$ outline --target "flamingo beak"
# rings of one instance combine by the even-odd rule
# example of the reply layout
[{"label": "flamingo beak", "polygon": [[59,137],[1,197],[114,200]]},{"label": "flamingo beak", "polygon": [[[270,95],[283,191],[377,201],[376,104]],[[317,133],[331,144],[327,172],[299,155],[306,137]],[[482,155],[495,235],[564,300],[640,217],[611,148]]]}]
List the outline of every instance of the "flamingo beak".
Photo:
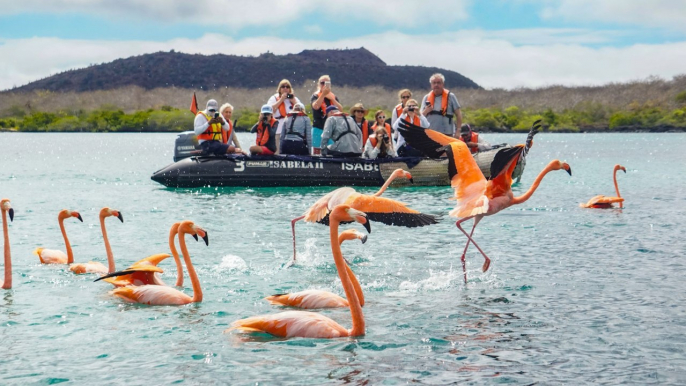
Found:
[{"label": "flamingo beak", "polygon": [[82,218],[80,214],[81,213],[77,213],[76,219],[77,218],[82,222],[83,222]]},{"label": "flamingo beak", "polygon": [[626,168],[624,167],[619,168],[625,173],[626,173]]},{"label": "flamingo beak", "polygon": [[570,176],[572,176],[572,173],[571,168],[568,164],[567,167],[566,166],[565,170]]},{"label": "flamingo beak", "polygon": [[368,235],[362,235],[364,236],[360,238],[360,239],[363,245],[364,244],[365,244],[368,238]]},{"label": "flamingo beak", "polygon": [[363,225],[369,234],[370,232],[371,234],[371,226],[369,221],[366,217],[365,219],[365,223],[364,221]]},{"label": "flamingo beak", "polygon": [[122,212],[117,211],[117,217],[122,223],[124,222],[123,217],[121,213]]},{"label": "flamingo beak", "polygon": [[410,177],[409,180],[413,185],[414,183],[414,181],[412,177]]},{"label": "flamingo beak", "polygon": [[10,221],[13,221],[14,213],[13,207],[8,210]]},{"label": "flamingo beak", "polygon": [[206,244],[206,246],[209,246],[209,238],[207,233],[205,233],[203,237],[202,237]]},{"label": "flamingo beak", "polygon": [[198,237],[197,234],[193,234],[192,236],[196,241],[197,242],[198,241]]}]

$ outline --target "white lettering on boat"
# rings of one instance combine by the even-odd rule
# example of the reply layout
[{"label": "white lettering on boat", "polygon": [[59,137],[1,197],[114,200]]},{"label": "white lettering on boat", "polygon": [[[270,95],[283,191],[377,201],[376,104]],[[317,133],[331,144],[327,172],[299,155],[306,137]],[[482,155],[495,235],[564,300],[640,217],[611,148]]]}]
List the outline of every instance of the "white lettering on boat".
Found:
[{"label": "white lettering on boat", "polygon": [[342,170],[353,171],[358,171],[356,170],[365,171],[379,171],[379,167],[378,164],[372,164],[364,163],[366,164],[358,163],[343,163],[341,164]]},{"label": "white lettering on boat", "polygon": [[323,169],[323,163],[321,162],[292,161],[280,161],[276,160],[274,161],[270,161],[270,168],[294,169]]},{"label": "white lettering on boat", "polygon": [[241,172],[245,170],[245,165],[244,161],[236,161],[236,166],[234,169],[235,172]]},{"label": "white lettering on boat", "polygon": [[195,150],[195,146],[177,146],[177,150]]},{"label": "white lettering on boat", "polygon": [[246,164],[247,167],[251,167],[266,168],[270,167],[270,165],[269,161],[247,161]]}]

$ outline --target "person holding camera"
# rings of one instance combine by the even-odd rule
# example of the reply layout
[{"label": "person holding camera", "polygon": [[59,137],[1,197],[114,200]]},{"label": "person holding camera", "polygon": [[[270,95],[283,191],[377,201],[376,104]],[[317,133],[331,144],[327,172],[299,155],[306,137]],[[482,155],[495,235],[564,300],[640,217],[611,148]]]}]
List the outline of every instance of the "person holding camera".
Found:
[{"label": "person holding camera", "polygon": [[216,100],[210,98],[206,105],[206,109],[198,112],[194,121],[194,131],[197,136],[198,141],[204,155],[208,155],[212,154],[217,155],[237,153],[242,152],[240,148],[227,144],[231,133],[231,128],[224,118],[218,112],[218,104]]},{"label": "person holding camera", "polygon": [[398,130],[399,125],[402,120],[408,121],[410,123],[423,128],[429,128],[430,124],[426,117],[420,114],[419,113],[419,107],[417,101],[413,99],[409,99],[402,113],[393,125],[393,129],[397,132],[397,140],[395,145],[395,149],[398,156],[403,157],[423,156],[423,153],[407,144]]},{"label": "person holding camera", "polygon": [[278,120],[274,119],[272,109],[270,105],[266,104],[261,107],[259,121],[251,128],[251,133],[257,133],[256,141],[256,145],[251,146],[249,149],[251,154],[273,155],[276,151],[276,132],[278,124]]},{"label": "person holding camera", "polygon": [[354,119],[347,114],[340,112],[337,107],[332,105],[326,108],[327,118],[321,138],[321,144],[327,144],[329,139],[333,139],[333,143],[322,147],[321,152],[322,156],[330,155],[336,157],[360,157],[362,153],[362,132],[355,123]]},{"label": "person holding camera", "polygon": [[435,73],[430,78],[430,83],[432,91],[425,95],[422,101],[423,110],[421,115],[426,116],[431,126],[431,129],[459,139],[459,134],[462,123],[462,118],[461,107],[455,95],[448,90],[444,88],[445,77],[439,73]]},{"label": "person holding camera", "polygon": [[368,138],[374,132],[371,128],[372,122],[364,118],[368,112],[364,107],[362,103],[357,103],[350,109],[350,114],[354,119],[356,124],[360,130],[362,134],[362,141],[361,145],[363,148]]},{"label": "person holding camera", "polygon": [[279,123],[276,134],[277,151],[276,154],[280,154],[280,138],[287,115],[292,111],[293,107],[296,103],[300,103],[300,100],[295,95],[291,83],[286,79],[282,79],[279,83],[275,94],[271,96],[267,103],[271,106],[274,113],[274,117]]},{"label": "person holding camera", "polygon": [[318,90],[311,96],[311,105],[313,109],[312,149],[315,155],[320,154],[320,149],[328,144],[322,144],[320,140],[325,123],[328,117],[326,111],[328,107],[335,106],[338,111],[341,111],[343,108],[338,99],[331,90],[331,78],[327,75],[323,75],[319,78],[318,85]]},{"label": "person holding camera", "polygon": [[309,155],[309,151],[311,144],[311,122],[308,115],[305,112],[305,106],[301,103],[296,103],[291,111],[288,115],[283,125],[283,129],[280,140],[280,148],[281,154],[304,155]]},{"label": "person holding camera", "polygon": [[394,125],[397,120],[402,113],[404,108],[406,107],[407,102],[412,96],[412,92],[408,89],[403,89],[399,91],[398,95],[400,102],[399,104],[395,106],[392,112],[391,121],[391,125]]},{"label": "person holding camera", "polygon": [[390,125],[388,132],[384,126],[381,126],[376,128],[373,134],[370,135],[365,145],[363,157],[369,159],[396,157],[397,155],[394,149],[390,134]]}]

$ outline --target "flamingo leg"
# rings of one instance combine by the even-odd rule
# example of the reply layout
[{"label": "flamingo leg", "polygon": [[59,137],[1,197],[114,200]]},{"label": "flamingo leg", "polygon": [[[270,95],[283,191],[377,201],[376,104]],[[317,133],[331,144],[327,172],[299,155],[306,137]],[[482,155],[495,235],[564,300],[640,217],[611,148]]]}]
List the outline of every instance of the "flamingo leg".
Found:
[{"label": "flamingo leg", "polygon": [[292,228],[293,248],[293,260],[287,265],[289,266],[294,264],[296,259],[296,244],[295,227],[295,223],[298,221],[302,220],[305,216],[303,215],[292,220],[291,222]]},{"label": "flamingo leg", "polygon": [[475,228],[478,221],[475,220],[471,231],[468,237],[463,253],[461,257],[461,261],[463,269],[464,279],[465,283],[467,282],[466,267],[465,259],[467,250],[468,250],[469,244]]},{"label": "flamingo leg", "polygon": [[[475,216],[470,217],[461,219],[456,222],[456,226],[463,232],[468,239],[468,243],[471,241],[474,245],[484,257],[485,261],[482,267],[483,272],[487,271],[490,266],[490,259],[483,251],[473,239],[470,234],[469,234],[461,227],[461,223],[465,221]],[[476,217],[474,221],[475,222],[472,229],[472,232],[480,220],[480,217]]]}]

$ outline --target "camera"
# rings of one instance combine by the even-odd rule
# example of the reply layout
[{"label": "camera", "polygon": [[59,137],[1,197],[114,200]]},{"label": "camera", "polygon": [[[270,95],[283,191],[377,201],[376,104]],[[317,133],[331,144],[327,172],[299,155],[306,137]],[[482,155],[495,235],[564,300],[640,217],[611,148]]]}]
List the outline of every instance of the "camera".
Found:
[{"label": "camera", "polygon": [[414,111],[417,109],[413,106],[409,107],[408,106],[408,111]]},{"label": "camera", "polygon": [[383,141],[385,142],[389,142],[389,139],[391,139],[387,136],[385,134],[382,138]]},{"label": "camera", "polygon": [[287,99],[291,99],[294,98],[294,95],[289,93],[288,95],[287,93]]},{"label": "camera", "polygon": [[220,114],[217,112],[216,112],[214,116],[214,118],[218,118]]},{"label": "camera", "polygon": [[326,81],[325,84],[326,87],[330,87],[331,86],[331,82],[330,81]]},{"label": "camera", "polygon": [[425,106],[430,106],[431,105],[430,101],[427,100],[425,103]]}]

